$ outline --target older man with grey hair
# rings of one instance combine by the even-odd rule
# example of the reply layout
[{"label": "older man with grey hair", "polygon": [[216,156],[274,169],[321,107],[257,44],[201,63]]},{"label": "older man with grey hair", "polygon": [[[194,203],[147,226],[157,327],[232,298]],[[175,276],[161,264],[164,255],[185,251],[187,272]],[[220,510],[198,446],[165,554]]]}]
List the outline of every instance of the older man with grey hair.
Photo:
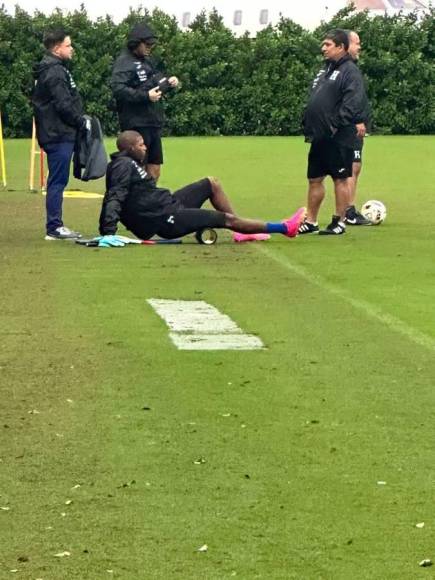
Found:
[{"label": "older man with grey hair", "polygon": [[[364,143],[364,137],[355,136],[353,165],[352,166],[352,176],[348,179],[349,189],[349,206],[346,211],[346,224],[351,225],[371,225],[371,222],[364,217],[356,208],[356,193],[358,181],[362,166],[362,151]],[[348,32],[349,44],[348,53],[356,64],[358,60],[361,50],[361,43],[360,38],[357,32],[351,30],[346,32]],[[364,123],[367,128],[370,121],[370,108],[366,95],[363,104]]]}]

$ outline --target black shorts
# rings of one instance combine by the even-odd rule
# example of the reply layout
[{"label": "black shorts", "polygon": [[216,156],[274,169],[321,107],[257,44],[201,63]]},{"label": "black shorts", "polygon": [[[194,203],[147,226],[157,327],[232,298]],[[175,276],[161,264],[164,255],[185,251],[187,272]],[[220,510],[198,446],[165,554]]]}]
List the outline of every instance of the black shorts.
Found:
[{"label": "black shorts", "polygon": [[363,139],[359,139],[357,144],[354,147],[353,154],[354,152],[353,162],[356,163],[362,163],[362,152],[364,141]]},{"label": "black shorts", "polygon": [[205,228],[225,228],[225,213],[214,210],[200,209],[204,202],[210,198],[211,194],[211,185],[209,179],[205,178],[204,179],[188,185],[174,192],[173,196],[177,202],[166,215],[162,216],[160,223],[156,231],[157,235],[163,238],[168,239],[178,238]]},{"label": "black shorts", "polygon": [[308,157],[308,163],[307,178],[312,179],[322,177],[329,175],[334,179],[344,179],[352,176],[352,165],[354,158],[354,153],[353,149],[341,145],[337,143],[332,139],[328,139],[312,143]]},{"label": "black shorts", "polygon": [[145,144],[147,148],[147,154],[145,162],[150,164],[161,165],[163,164],[163,153],[161,137],[161,129],[157,127],[142,127],[133,129],[139,133],[143,138]]}]

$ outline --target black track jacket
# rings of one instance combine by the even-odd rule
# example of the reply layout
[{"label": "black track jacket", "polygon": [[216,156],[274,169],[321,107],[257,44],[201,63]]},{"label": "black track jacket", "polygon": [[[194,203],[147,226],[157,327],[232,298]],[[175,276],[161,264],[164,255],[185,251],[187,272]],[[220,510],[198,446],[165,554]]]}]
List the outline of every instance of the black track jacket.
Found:
[{"label": "black track jacket", "polygon": [[95,117],[85,116],[85,120],[90,122],[90,130],[84,129],[78,132],[74,150],[73,163],[73,171],[74,177],[83,181],[87,181],[101,178],[106,174],[107,164],[107,156],[104,144],[103,132],[99,120]]},{"label": "black track jacket", "polygon": [[125,153],[116,153],[111,156],[111,161],[108,166],[106,177],[106,191],[100,216],[99,230],[101,235],[112,235],[116,233],[118,221],[122,222],[124,226],[140,238],[152,237],[156,230],[156,224],[160,224],[163,216],[177,207],[178,203],[167,189],[157,187],[155,180],[146,173],[145,168]]},{"label": "black track jacket", "polygon": [[342,145],[349,147],[354,147],[356,136],[355,124],[366,121],[367,99],[362,74],[350,56],[346,55],[338,61],[328,61],[314,79],[309,99],[304,113],[303,124],[303,131],[307,141],[312,142],[332,138]]},{"label": "black track jacket", "polygon": [[51,143],[62,142],[75,142],[77,131],[83,123],[83,105],[75,83],[71,74],[61,59],[51,53],[47,53],[35,68],[34,73],[36,82],[32,97],[38,142],[41,147]]},{"label": "black track jacket", "polygon": [[149,90],[156,87],[158,83],[165,75],[158,71],[152,58],[148,57],[140,58],[131,53],[128,49],[124,49],[115,62],[112,70],[111,85],[112,92],[116,102],[121,131],[143,127],[153,127],[162,128],[164,120],[163,106],[161,102],[153,102],[149,100],[148,95]]}]

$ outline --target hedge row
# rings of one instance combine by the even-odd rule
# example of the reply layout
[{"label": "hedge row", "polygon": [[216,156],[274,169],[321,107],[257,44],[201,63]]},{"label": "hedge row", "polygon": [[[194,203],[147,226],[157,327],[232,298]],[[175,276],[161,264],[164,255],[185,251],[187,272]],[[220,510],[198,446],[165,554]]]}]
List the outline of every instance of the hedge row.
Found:
[{"label": "hedge row", "polygon": [[32,16],[17,7],[14,16],[8,15],[3,5],[0,9],[0,103],[6,135],[12,137],[30,136],[32,113],[29,98],[32,87],[32,67],[42,56],[42,36],[45,28],[62,25],[70,34],[77,52],[72,63],[73,73],[85,102],[86,112],[99,116],[106,134],[116,134],[118,127],[116,115],[110,106],[111,98],[109,80],[112,63],[125,43],[127,32],[134,22],[146,18],[159,36],[160,40],[156,53],[165,69],[180,78],[182,85],[177,93],[167,98],[167,133],[175,135],[292,135],[300,133],[300,120],[310,82],[322,62],[319,47],[322,36],[327,29],[338,26],[359,31],[364,47],[360,65],[366,78],[369,97],[372,105],[375,131],[386,134],[435,133],[435,9],[420,19],[416,14],[372,17],[348,7],[311,33],[287,18],[265,29],[252,38],[248,36],[235,37],[216,12],[200,14],[187,31],[181,31],[175,19],[158,10],[149,13],[145,10],[132,11],[124,21],[116,25],[109,16],[91,22],[84,8],[64,16],[58,10],[49,16],[39,13]]}]

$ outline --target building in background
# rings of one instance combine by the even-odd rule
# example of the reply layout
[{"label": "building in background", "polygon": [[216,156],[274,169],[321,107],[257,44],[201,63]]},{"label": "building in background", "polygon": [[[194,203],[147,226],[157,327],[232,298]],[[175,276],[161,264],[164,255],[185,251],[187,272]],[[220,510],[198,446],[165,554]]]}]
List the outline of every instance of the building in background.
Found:
[{"label": "building in background", "polygon": [[416,0],[348,0],[348,4],[354,3],[357,9],[362,10],[366,9],[373,10],[379,10],[388,12],[402,10],[402,11],[425,10],[428,8],[428,2]]},{"label": "building in background", "polygon": [[[251,35],[271,24],[276,24],[281,17],[289,18],[301,25],[310,29],[314,28],[322,22],[330,19],[341,9],[353,3],[359,11],[367,9],[377,14],[384,12],[391,14],[401,11],[428,10],[428,2],[416,0],[353,0],[302,0],[290,1],[274,0],[252,0],[248,3],[243,0],[216,0],[212,4],[223,18],[225,25],[238,35],[243,34],[247,30]],[[210,4],[200,0],[188,0],[180,1],[174,9],[171,1],[171,8],[164,9],[165,0],[159,3],[160,8],[175,15],[181,27],[187,29],[198,13],[203,9],[210,11]]]},{"label": "building in background", "polygon": [[[81,0],[5,0],[3,5],[9,13],[13,14],[16,4],[26,11],[32,13],[36,10],[47,14],[58,8],[65,12],[77,9],[83,4],[90,18],[95,19],[100,16],[111,15],[116,23],[128,15],[130,7],[136,10],[142,5],[151,11],[156,8],[175,16],[182,29],[187,29],[201,11],[211,12],[214,7],[223,18],[225,25],[238,35],[242,35],[247,31],[252,35],[269,25],[275,25],[281,17],[288,18],[308,29],[313,29],[323,21],[328,21],[341,9],[352,3],[351,0],[211,0],[159,0],[141,1],[127,0],[126,2],[108,3],[93,2]],[[378,14],[384,12],[391,14],[398,11],[423,10],[428,9],[429,1],[411,0],[353,0],[358,10],[368,9]]]}]

